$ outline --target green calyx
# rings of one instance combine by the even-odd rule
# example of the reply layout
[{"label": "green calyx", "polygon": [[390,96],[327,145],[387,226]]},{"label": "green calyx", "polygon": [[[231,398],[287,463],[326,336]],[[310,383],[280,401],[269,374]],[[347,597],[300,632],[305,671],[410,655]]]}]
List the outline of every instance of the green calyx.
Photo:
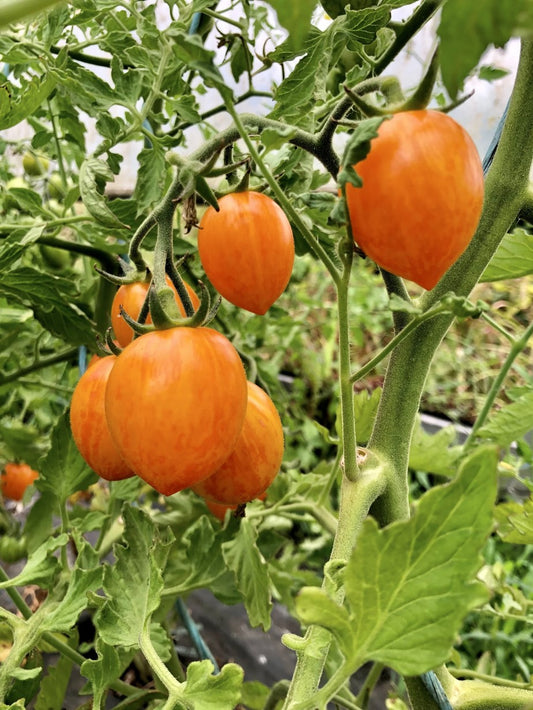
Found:
[{"label": "green calyx", "polygon": [[344,86],[345,91],[353,103],[363,115],[368,117],[377,116],[384,116],[396,113],[426,109],[431,99],[439,68],[438,48],[432,57],[427,70],[414,92],[408,99],[404,99],[395,79],[391,78],[389,82],[384,82],[380,87],[380,91],[386,102],[386,106],[378,106],[367,101],[348,87]]}]

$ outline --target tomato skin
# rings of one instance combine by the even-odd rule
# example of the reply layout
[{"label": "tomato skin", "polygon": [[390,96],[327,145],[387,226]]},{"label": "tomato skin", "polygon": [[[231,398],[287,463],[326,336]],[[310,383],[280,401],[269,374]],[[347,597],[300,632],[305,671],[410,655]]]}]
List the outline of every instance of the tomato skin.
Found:
[{"label": "tomato skin", "polygon": [[246,375],[237,351],[226,337],[211,328],[178,327],[166,330],[150,332],[136,339],[119,355],[110,375],[106,391],[106,414],[111,434],[120,452],[132,470],[161,494],[170,495],[190,486],[212,474],[229,455],[234,447],[243,424],[247,398]]},{"label": "tomato skin", "polygon": [[248,502],[262,495],[270,485],[279,471],[284,451],[284,440],[281,420],[274,404],[269,396],[255,384],[248,382],[248,399],[246,413],[241,433],[234,449],[218,470],[210,477],[192,487],[194,491],[205,499],[221,504],[232,505]]},{"label": "tomato skin", "polygon": [[[134,332],[121,315],[120,308],[122,306],[128,315],[135,319],[139,318],[138,317],[147,294],[150,284],[149,282],[136,282],[120,286],[114,297],[111,308],[111,324],[117,341],[120,347],[125,347],[133,340]],[[199,301],[198,297],[194,291],[185,281],[184,283],[195,310],[199,307]],[[169,278],[167,276],[167,283],[176,293],[176,299],[182,316],[186,316],[185,311],[176,291]],[[150,315],[147,316],[146,323],[152,323]]]},{"label": "tomato skin", "polygon": [[0,487],[3,497],[13,500],[18,501],[22,500],[26,488],[32,484],[38,477],[38,472],[32,469],[28,464],[22,463],[16,463],[12,462],[5,465],[4,469],[0,475]]},{"label": "tomato skin", "polygon": [[134,476],[133,472],[120,455],[111,437],[105,414],[105,391],[109,375],[116,361],[116,356],[106,356],[98,359],[91,363],[76,385],[71,401],[70,418],[72,434],[77,447],[85,461],[97,475],[106,480],[111,481],[121,480]]},{"label": "tomato skin", "polygon": [[353,167],[363,180],[362,188],[346,184],[346,200],[354,239],[367,255],[387,271],[415,282],[429,291],[467,247],[478,225],[483,203],[484,189],[482,165],[475,145],[465,130],[448,115],[431,110],[400,112],[382,123],[366,158]]},{"label": "tomato skin", "polygon": [[294,260],[294,241],[290,224],[282,209],[269,197],[261,193],[247,191],[225,195],[218,201],[220,210],[209,207],[201,219],[198,234],[198,247],[200,259],[205,272],[212,284],[222,296],[235,305],[262,316],[271,307],[284,290],[291,276]]}]

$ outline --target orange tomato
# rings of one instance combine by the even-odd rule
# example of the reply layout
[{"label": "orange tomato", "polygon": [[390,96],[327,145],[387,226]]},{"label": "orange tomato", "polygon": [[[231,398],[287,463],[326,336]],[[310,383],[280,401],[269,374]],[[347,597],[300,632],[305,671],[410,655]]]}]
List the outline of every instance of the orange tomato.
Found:
[{"label": "orange tomato", "polygon": [[[130,284],[126,284],[119,287],[114,297],[111,308],[111,323],[117,342],[121,347],[125,347],[133,340],[134,332],[121,315],[120,308],[122,306],[127,314],[134,319],[137,319],[147,295],[150,284],[149,282],[135,282]],[[185,281],[184,283],[195,310],[199,307],[199,301],[198,297],[194,291]],[[175,292],[175,296],[182,316],[185,316],[185,311],[171,280],[167,277],[167,283]],[[147,316],[146,323],[152,323],[150,315]]]},{"label": "orange tomato", "polygon": [[217,470],[234,448],[243,424],[247,399],[246,376],[240,357],[231,342],[223,335],[208,327],[177,327],[148,333],[136,339],[119,355],[109,377],[105,398],[106,415],[113,440],[129,467],[146,482],[163,495],[170,495],[207,477]]},{"label": "orange tomato", "polygon": [[270,485],[279,471],[284,451],[284,440],[281,420],[272,400],[261,388],[248,381],[248,400],[243,426],[235,447],[229,456],[213,475],[192,487],[197,494],[208,500],[227,505],[235,505],[248,502],[262,495]]},{"label": "orange tomato", "polygon": [[210,206],[203,215],[198,232],[198,249],[201,262],[207,276],[212,284],[222,296],[235,305],[262,316],[269,309],[285,289],[292,273],[295,249],[291,226],[285,214],[273,200],[264,194],[252,191],[227,194],[219,200],[219,212]]},{"label": "orange tomato", "polygon": [[11,462],[6,464],[0,475],[0,490],[5,498],[17,501],[22,500],[26,488],[32,484],[37,479],[39,474],[28,465],[24,463],[19,463]]},{"label": "orange tomato", "polygon": [[111,481],[120,480],[134,476],[133,472],[120,455],[116,446],[111,438],[105,414],[105,391],[109,375],[116,361],[116,356],[107,356],[95,360],[77,382],[71,401],[70,416],[72,434],[77,447],[87,464],[102,478]]},{"label": "orange tomato", "polygon": [[350,184],[346,184],[346,200],[354,239],[366,254],[385,270],[415,282],[430,290],[467,247],[476,229],[483,205],[484,185],[482,166],[476,147],[467,132],[448,115],[431,110],[400,112],[382,123],[366,158],[353,167],[363,180],[363,187],[357,188]]}]

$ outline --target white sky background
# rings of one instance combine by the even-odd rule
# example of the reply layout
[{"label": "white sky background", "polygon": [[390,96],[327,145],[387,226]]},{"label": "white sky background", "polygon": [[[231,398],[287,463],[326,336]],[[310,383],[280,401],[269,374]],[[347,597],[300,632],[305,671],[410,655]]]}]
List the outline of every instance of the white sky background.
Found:
[{"label": "white sky background", "polygon": [[[467,80],[464,89],[467,93],[474,90],[474,95],[464,104],[451,113],[457,121],[463,125],[473,138],[482,157],[487,149],[511,92],[518,60],[519,40],[511,40],[504,49],[488,49],[482,59],[482,63],[509,70],[509,74],[493,83],[474,78]],[[408,91],[415,87],[430,57],[435,44],[435,21],[428,23],[417,35],[414,41],[410,43],[388,69],[386,73],[399,75],[403,88]],[[115,181],[114,190],[120,193],[128,193],[134,188],[137,165],[136,157],[142,146],[141,141],[120,146],[120,151],[124,156],[120,174]],[[279,67],[260,73],[254,79],[254,89],[269,91],[273,82],[279,82],[281,78]],[[268,100],[261,98],[253,98],[239,104],[238,111],[243,112],[266,113],[268,109]],[[228,66],[223,66],[221,71],[238,96],[248,90],[248,79],[243,75],[236,86]],[[94,121],[87,116],[87,149],[90,154],[100,140],[94,128]],[[5,139],[31,138],[31,130],[23,124],[4,132]],[[221,103],[217,93],[213,90],[198,98],[203,111]],[[161,27],[166,26],[170,20],[168,6],[160,0],[156,0]],[[187,130],[188,150],[193,150],[202,138],[199,129],[192,128]],[[222,113],[211,118],[210,122],[216,129],[222,129],[231,123],[229,117]],[[394,18],[399,21],[413,12],[413,5],[395,12]],[[321,27],[327,26],[328,21],[324,13],[317,9],[316,22]],[[207,43],[208,48],[216,50],[216,32],[212,30]],[[109,71],[104,68],[91,67],[105,79],[109,82]],[[223,31],[232,31],[232,27],[216,21]],[[257,44],[258,50],[262,49],[263,41],[259,40]],[[218,50],[222,61],[224,49]],[[272,44],[268,43],[266,52],[272,49]],[[284,37],[280,30],[279,42]]]}]

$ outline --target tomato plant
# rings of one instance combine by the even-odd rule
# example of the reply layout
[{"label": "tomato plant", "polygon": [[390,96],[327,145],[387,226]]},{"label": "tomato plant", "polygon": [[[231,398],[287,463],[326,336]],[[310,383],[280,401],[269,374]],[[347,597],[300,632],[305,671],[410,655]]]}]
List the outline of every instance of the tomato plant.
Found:
[{"label": "tomato plant", "polygon": [[248,395],[246,413],[242,429],[234,449],[218,470],[205,480],[193,486],[193,490],[206,499],[227,505],[234,505],[248,502],[262,495],[270,485],[278,473],[283,458],[284,442],[282,424],[275,406],[270,397],[260,387],[248,381]]},{"label": "tomato plant", "polygon": [[22,463],[10,462],[5,465],[3,470],[0,474],[0,491],[5,498],[17,501],[22,500],[25,491],[39,476],[38,472],[32,469],[28,464]]},{"label": "tomato plant", "polygon": [[258,192],[245,191],[227,194],[219,200],[219,210],[209,207],[201,219],[198,234],[198,249],[203,268],[211,282],[220,294],[235,305],[260,315],[264,314],[280,296],[289,281],[294,261],[294,242],[290,223],[281,209],[270,197]]},{"label": "tomato plant", "polygon": [[148,333],[133,341],[118,357],[110,374],[106,390],[106,415],[112,437],[124,459],[134,472],[163,495],[171,495],[211,475],[231,453],[241,430],[246,410],[247,392],[245,372],[236,350],[226,337],[210,328],[177,327],[172,329]]},{"label": "tomato plant", "polygon": [[[147,282],[136,282],[122,285],[118,289],[113,299],[111,307],[111,324],[117,341],[120,346],[124,347],[130,343],[133,339],[134,332],[121,315],[120,308],[122,307],[128,315],[135,319],[137,319],[147,295],[150,284]],[[199,304],[199,300],[195,292],[186,282],[185,286],[190,297],[194,308],[197,309]],[[167,277],[167,284],[172,287],[175,292],[176,301],[182,315],[185,316],[185,312],[182,304],[175,289],[172,285],[171,281]],[[149,313],[145,322],[149,323],[153,322]]]},{"label": "tomato plant", "polygon": [[367,255],[387,271],[415,282],[427,289],[433,288],[442,276],[466,249],[478,224],[483,203],[484,183],[481,163],[476,147],[467,132],[448,115],[432,110],[400,112],[382,123],[366,158],[354,166],[363,181],[361,188],[346,184],[346,199],[354,239]]},{"label": "tomato plant", "polygon": [[[25,462],[40,473],[29,505],[0,505],[0,558],[26,558],[15,571],[0,565],[0,639],[9,649],[0,662],[0,708],[142,707],[148,710],[308,710],[400,707],[412,710],[509,710],[533,706],[531,557],[533,382],[529,366],[533,321],[531,277],[533,117],[533,20],[526,0],[469,2],[458,0],[326,0],[315,2],[185,0],[144,2],[3,0],[0,11],[0,460]],[[105,338],[111,350],[119,303],[136,321],[119,356],[96,357],[81,379],[78,369]],[[457,419],[464,391],[471,397],[468,422],[429,435],[425,408],[440,404],[447,421]],[[234,609],[199,634],[191,618],[207,593]],[[281,647],[270,633],[279,611],[294,617]],[[151,324],[137,315],[148,286],[128,302],[148,274]],[[273,479],[264,502],[214,504],[208,497],[246,502]],[[221,526],[205,506],[237,507]],[[181,279],[197,284],[200,303],[186,300]],[[166,275],[187,302],[183,319]],[[465,129],[484,150],[483,167]],[[30,604],[18,590],[38,588]],[[80,676],[89,699],[75,697]],[[68,257],[61,266],[49,247]],[[198,655],[188,654],[186,633]]]},{"label": "tomato plant", "polygon": [[94,360],[78,381],[72,397],[70,409],[70,419],[73,438],[80,452],[87,463],[101,478],[112,481],[125,479],[134,475],[130,467],[125,463],[111,437],[105,414],[105,392],[109,376],[116,358],[112,355]]}]

